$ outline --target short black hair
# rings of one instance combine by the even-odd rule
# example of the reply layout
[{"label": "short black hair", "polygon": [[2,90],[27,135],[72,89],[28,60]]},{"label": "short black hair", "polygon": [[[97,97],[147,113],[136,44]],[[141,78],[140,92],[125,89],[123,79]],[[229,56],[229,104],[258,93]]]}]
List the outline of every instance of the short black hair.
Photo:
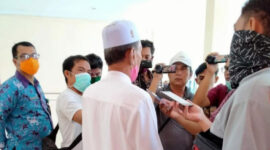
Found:
[{"label": "short black hair", "polygon": [[[207,69],[207,64],[205,62],[199,65],[199,66],[195,71],[195,73],[196,77]],[[218,69],[215,73],[216,76],[218,73]]]},{"label": "short black hair", "polygon": [[206,63],[203,63],[199,65],[199,66],[195,71],[195,73],[196,77],[203,72],[204,72],[204,69],[205,71],[207,67]]},{"label": "short black hair", "polygon": [[84,60],[88,62],[88,59],[85,57],[81,55],[73,55],[75,56],[71,56],[65,59],[62,66],[62,70],[65,78],[66,84],[67,82],[67,78],[65,76],[64,71],[66,70],[71,71],[77,61]]},{"label": "short black hair", "polygon": [[153,55],[155,51],[155,48],[153,42],[152,42],[148,40],[141,40],[142,48],[149,47],[151,51],[152,56]]},{"label": "short black hair", "polygon": [[117,63],[121,61],[125,58],[125,55],[127,51],[132,49],[133,47],[136,51],[138,49],[139,45],[139,41],[129,44],[119,46],[105,49],[104,52],[104,56],[107,64],[110,65]]},{"label": "short black hair", "polygon": [[19,42],[14,45],[13,44],[12,51],[13,58],[17,58],[17,54],[18,54],[17,48],[18,46],[22,46],[33,47],[35,50],[35,46],[31,43],[27,41],[21,41],[23,42]]},{"label": "short black hair", "polygon": [[97,55],[93,53],[91,54],[89,54],[85,56],[88,60],[90,64],[92,70],[93,69],[99,68],[102,69],[103,67],[103,63],[101,58]]},{"label": "short black hair", "polygon": [[264,33],[266,36],[270,36],[270,0],[250,0],[246,2],[242,9],[242,13],[241,14],[247,17],[251,17],[252,16],[256,17],[262,21],[262,24],[264,28]]}]

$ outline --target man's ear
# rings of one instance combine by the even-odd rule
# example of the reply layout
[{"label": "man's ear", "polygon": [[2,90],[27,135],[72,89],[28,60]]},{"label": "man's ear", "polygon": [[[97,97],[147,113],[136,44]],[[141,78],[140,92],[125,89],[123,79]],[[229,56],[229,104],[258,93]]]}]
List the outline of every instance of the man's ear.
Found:
[{"label": "man's ear", "polygon": [[199,85],[198,79],[196,77],[195,80],[198,85]]},{"label": "man's ear", "polygon": [[153,61],[154,56],[152,56],[151,61]]},{"label": "man's ear", "polygon": [[64,75],[67,79],[70,75],[70,71],[66,70],[64,70]]},{"label": "man's ear", "polygon": [[12,60],[14,65],[17,66],[17,61],[14,57],[13,60]]},{"label": "man's ear", "polygon": [[219,79],[219,77],[217,75],[215,78],[215,82],[216,84]]},{"label": "man's ear", "polygon": [[18,70],[20,66],[17,64],[17,62],[18,60],[14,58],[13,57],[13,61],[12,59],[13,63]]},{"label": "man's ear", "polygon": [[129,49],[126,53],[125,56],[125,57],[128,61],[130,65],[134,65],[135,63],[135,53],[134,48]]},{"label": "man's ear", "polygon": [[246,26],[246,29],[254,31],[260,34],[263,34],[264,32],[264,30],[263,25],[261,21],[255,17],[250,17]]}]

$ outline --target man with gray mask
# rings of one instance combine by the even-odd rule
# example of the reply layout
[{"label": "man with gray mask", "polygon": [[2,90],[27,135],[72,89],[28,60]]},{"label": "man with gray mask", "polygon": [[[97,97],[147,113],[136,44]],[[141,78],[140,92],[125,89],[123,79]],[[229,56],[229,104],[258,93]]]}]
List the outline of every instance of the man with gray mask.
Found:
[{"label": "man with gray mask", "polygon": [[229,71],[232,88],[236,88],[235,91],[222,108],[212,124],[203,114],[201,108],[196,105],[185,108],[185,118],[199,123],[203,130],[207,133],[216,135],[218,137],[223,139],[222,150],[269,150],[270,145],[269,141],[270,135],[270,120],[269,116],[270,112],[270,82],[269,78],[270,74],[270,7],[270,0],[248,0],[242,9],[242,13],[235,25],[235,32],[233,37],[231,46]]}]

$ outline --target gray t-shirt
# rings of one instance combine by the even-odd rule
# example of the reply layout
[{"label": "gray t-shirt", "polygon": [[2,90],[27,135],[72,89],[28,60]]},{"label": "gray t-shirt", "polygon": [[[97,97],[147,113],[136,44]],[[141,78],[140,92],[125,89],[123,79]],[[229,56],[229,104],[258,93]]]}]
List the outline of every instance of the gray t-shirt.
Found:
[{"label": "gray t-shirt", "polygon": [[[162,130],[159,135],[160,135],[160,137],[164,150],[192,150],[193,140],[193,136],[178,123],[175,120],[171,119],[169,121]],[[168,118],[167,116],[160,111],[159,107],[156,107],[156,109],[158,124],[159,130],[160,128],[160,127],[164,125],[164,124]],[[186,87],[185,90],[184,97],[182,98],[191,100],[193,99],[193,95],[190,90],[190,89]],[[161,97],[162,97],[162,93],[161,95],[160,91],[171,91],[170,87],[169,85],[157,90],[157,95]]]},{"label": "gray t-shirt", "polygon": [[241,81],[239,86],[234,93],[228,100],[223,107],[217,116],[210,129],[212,133],[223,139],[223,150],[270,150],[270,141],[269,143],[270,135],[270,79],[269,81],[270,73],[270,68],[267,68],[252,74],[248,76]]}]

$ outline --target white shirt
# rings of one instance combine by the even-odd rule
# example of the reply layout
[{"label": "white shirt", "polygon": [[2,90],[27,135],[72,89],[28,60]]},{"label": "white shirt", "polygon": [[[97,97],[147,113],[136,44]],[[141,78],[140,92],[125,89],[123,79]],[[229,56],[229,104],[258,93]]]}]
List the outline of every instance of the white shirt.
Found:
[{"label": "white shirt", "polygon": [[[61,147],[69,147],[76,138],[82,131],[81,125],[78,123],[72,120],[72,119],[74,115],[78,110],[82,109],[82,97],[78,94],[69,88],[68,87],[65,91],[60,94],[56,102],[56,110],[58,118],[60,133],[61,131],[62,138],[63,140],[61,144]],[[82,142],[81,142],[72,150],[82,150]]]},{"label": "white shirt", "polygon": [[125,73],[114,71],[109,71],[106,78],[94,84],[87,88],[83,95],[83,149],[87,150],[163,150],[157,130],[157,122],[156,115],[153,103],[149,94],[131,83],[130,79]]},{"label": "white shirt", "polygon": [[270,150],[270,141],[269,143],[270,135],[270,77],[270,68],[267,68],[252,74],[248,76],[241,81],[239,86],[234,93],[226,103],[218,114],[211,128],[211,132],[220,137],[223,138],[223,150]]}]

